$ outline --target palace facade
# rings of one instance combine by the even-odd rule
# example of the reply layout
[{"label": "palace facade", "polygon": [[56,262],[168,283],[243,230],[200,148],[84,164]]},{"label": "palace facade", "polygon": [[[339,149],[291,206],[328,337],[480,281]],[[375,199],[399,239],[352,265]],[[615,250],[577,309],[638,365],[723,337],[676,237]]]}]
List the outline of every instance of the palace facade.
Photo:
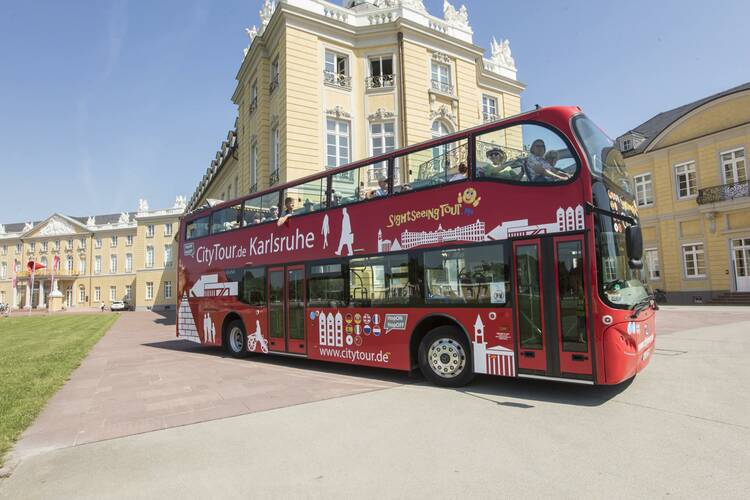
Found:
[{"label": "palace facade", "polygon": [[[67,309],[108,306],[115,300],[124,300],[140,309],[170,309],[176,305],[176,271],[177,239],[180,217],[185,211],[185,197],[178,197],[172,208],[151,210],[145,200],[140,200],[138,211],[85,217],[72,217],[56,212],[43,221],[33,222],[0,224],[0,303],[10,304],[15,309],[42,309],[48,307],[50,293],[56,289],[62,296],[62,305]],[[35,272],[33,284],[26,266],[29,261],[37,262],[46,267]],[[56,256],[59,261],[59,269],[55,274],[53,283],[51,270]]]},{"label": "palace facade", "polygon": [[[516,79],[516,68],[508,40],[491,40],[491,57],[485,58],[485,49],[475,44],[468,11],[445,0],[442,17],[431,15],[420,0],[349,0],[338,4],[321,0],[266,0],[260,13],[260,24],[247,29],[249,44],[240,63],[233,100],[239,110],[236,122],[203,176],[187,205],[190,210],[210,199],[230,199],[337,166],[520,112],[520,95],[525,86]],[[374,167],[366,182],[376,187],[378,174]]]},{"label": "palace facade", "polygon": [[666,291],[668,301],[680,303],[703,303],[711,301],[729,303],[750,303],[750,167],[746,156],[750,145],[750,82],[656,115],[617,139],[630,173],[634,176],[636,198],[643,228],[645,254],[652,286]]}]

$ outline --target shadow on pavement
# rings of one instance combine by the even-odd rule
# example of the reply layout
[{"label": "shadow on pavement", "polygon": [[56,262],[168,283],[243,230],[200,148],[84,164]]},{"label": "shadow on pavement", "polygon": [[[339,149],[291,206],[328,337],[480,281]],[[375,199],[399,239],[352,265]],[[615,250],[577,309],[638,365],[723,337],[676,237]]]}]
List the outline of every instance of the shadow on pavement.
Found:
[{"label": "shadow on pavement", "polygon": [[[541,402],[593,407],[601,405],[620,394],[631,385],[633,378],[615,386],[596,386],[540,380],[508,378],[479,375],[469,386],[455,390],[468,396],[481,398],[503,406],[525,409],[534,408],[534,402]],[[419,383],[426,383],[419,372],[413,374],[392,370],[328,362],[295,357],[256,355],[251,354],[245,359],[249,362],[314,371],[320,373],[335,374],[358,377],[404,385]],[[182,339],[142,344],[149,347],[195,353],[223,358],[232,358],[223,348],[202,346]],[[517,401],[498,401],[498,397],[512,399]]]},{"label": "shadow on pavement", "polygon": [[151,311],[159,317],[154,320],[155,323],[163,325],[176,325],[176,310],[159,310],[157,311]]}]

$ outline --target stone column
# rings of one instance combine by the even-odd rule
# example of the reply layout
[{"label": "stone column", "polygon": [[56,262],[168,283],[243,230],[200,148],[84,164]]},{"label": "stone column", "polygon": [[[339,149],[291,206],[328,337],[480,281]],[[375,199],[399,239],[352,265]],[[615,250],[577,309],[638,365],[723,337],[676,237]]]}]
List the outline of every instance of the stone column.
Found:
[{"label": "stone column", "polygon": [[31,309],[31,290],[28,281],[26,281],[26,287],[25,304],[24,308],[27,309]]},{"label": "stone column", "polygon": [[46,307],[44,295],[44,282],[43,280],[39,280],[39,292],[38,299],[37,308],[44,308]]}]

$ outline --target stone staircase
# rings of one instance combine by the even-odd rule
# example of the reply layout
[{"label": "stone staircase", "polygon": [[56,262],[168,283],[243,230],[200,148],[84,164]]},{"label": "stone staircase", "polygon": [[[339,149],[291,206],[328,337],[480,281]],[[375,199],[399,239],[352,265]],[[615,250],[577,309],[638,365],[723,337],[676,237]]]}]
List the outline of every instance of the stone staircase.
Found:
[{"label": "stone staircase", "polygon": [[710,301],[710,304],[723,305],[746,305],[750,306],[750,292],[726,292],[716,297]]}]

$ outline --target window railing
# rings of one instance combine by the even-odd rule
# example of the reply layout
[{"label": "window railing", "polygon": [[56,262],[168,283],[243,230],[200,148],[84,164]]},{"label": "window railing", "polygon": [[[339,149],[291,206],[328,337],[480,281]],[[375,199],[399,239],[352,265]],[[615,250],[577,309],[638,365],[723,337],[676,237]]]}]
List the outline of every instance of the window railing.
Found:
[{"label": "window railing", "polygon": [[269,93],[271,94],[278,88],[279,84],[279,76],[277,73],[275,76],[274,74],[269,85]]},{"label": "window railing", "polygon": [[387,74],[385,75],[379,75],[366,77],[365,81],[365,85],[367,89],[391,88],[394,86],[395,74]]},{"label": "window railing", "polygon": [[257,97],[254,97],[250,104],[249,113],[252,114],[257,108],[258,103],[257,101]]},{"label": "window railing", "polygon": [[732,183],[704,188],[699,190],[696,202],[700,205],[731,200],[737,198],[750,197],[750,181],[743,181],[745,182]]},{"label": "window railing", "polygon": [[432,89],[439,92],[450,95],[454,95],[454,87],[449,83],[438,80],[432,79],[431,82]]},{"label": "window railing", "polygon": [[279,171],[277,170],[270,173],[269,180],[270,185],[274,185],[278,183],[279,181]]},{"label": "window railing", "polygon": [[495,121],[499,119],[498,115],[494,113],[483,112],[482,114],[483,122],[486,122],[484,123]]},{"label": "window railing", "polygon": [[329,72],[330,71],[324,71],[324,83],[329,86],[339,87],[347,90],[351,90],[351,77],[345,74]]}]

